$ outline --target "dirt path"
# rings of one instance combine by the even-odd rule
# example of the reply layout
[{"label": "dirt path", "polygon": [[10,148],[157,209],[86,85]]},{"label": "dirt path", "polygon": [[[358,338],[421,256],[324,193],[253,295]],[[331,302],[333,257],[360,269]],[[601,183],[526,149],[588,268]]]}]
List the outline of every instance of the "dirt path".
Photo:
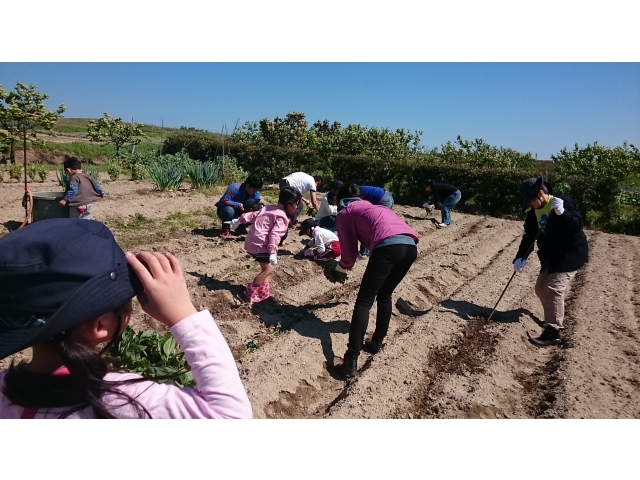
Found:
[{"label": "dirt path", "polygon": [[[454,225],[438,231],[421,209],[399,206],[394,209],[420,234],[419,258],[395,293],[392,323],[383,349],[375,357],[363,352],[359,360],[359,376],[346,382],[336,369],[345,351],[352,309],[366,262],[358,262],[343,287],[329,283],[315,264],[292,257],[300,247],[300,237],[294,234],[285,241],[272,282],[273,299],[250,307],[242,300],[243,286],[256,275],[257,265],[243,251],[243,236],[224,242],[217,238],[219,220],[203,214],[218,198],[186,191],[169,194],[152,193],[150,184],[119,181],[106,184],[109,198],[95,206],[95,218],[107,223],[121,242],[133,241],[123,222],[140,212],[149,221],[140,228],[133,249],[170,250],[181,259],[196,306],[210,309],[232,348],[257,418],[526,418],[549,417],[574,418],[634,418],[640,416],[640,352],[638,347],[640,308],[640,238],[589,232],[590,262],[577,276],[569,293],[564,346],[538,350],[527,341],[527,332],[536,336],[541,330],[542,309],[532,290],[539,266],[533,257],[523,273],[515,277],[491,322],[485,321],[512,272],[511,264],[522,232],[522,222],[454,213]],[[2,222],[21,219],[20,187],[0,184]],[[160,327],[136,308],[133,324],[137,328]],[[174,229],[166,227],[177,211],[194,223]],[[370,316],[369,335],[375,323],[375,305]]]}]

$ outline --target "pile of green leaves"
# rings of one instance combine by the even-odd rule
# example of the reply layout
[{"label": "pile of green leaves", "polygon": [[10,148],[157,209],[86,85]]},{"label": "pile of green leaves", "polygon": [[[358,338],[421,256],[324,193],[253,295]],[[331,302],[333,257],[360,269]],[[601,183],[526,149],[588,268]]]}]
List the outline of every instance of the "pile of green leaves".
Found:
[{"label": "pile of green leaves", "polygon": [[119,341],[113,345],[109,354],[116,367],[123,371],[137,373],[145,377],[152,378],[160,383],[170,383],[180,387],[194,387],[195,383],[183,353],[179,351],[178,344],[169,332],[160,337],[155,330],[149,330],[137,333],[128,325]]},{"label": "pile of green leaves", "polygon": [[211,162],[190,162],[186,169],[187,175],[191,181],[194,188],[199,188],[215,186],[220,179],[222,172],[222,165]]},{"label": "pile of green leaves", "polygon": [[344,284],[348,276],[344,273],[336,271],[336,267],[337,267],[339,263],[336,259],[331,259],[325,263],[323,270],[325,277],[332,283],[339,283]]}]

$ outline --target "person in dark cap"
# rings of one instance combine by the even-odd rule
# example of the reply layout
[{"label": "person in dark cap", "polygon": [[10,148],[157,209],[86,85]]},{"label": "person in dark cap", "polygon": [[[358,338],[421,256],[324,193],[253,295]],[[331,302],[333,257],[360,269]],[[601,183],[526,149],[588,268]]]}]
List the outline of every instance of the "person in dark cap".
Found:
[{"label": "person in dark cap", "polygon": [[561,195],[551,195],[549,184],[541,177],[525,179],[520,186],[521,206],[528,209],[524,225],[524,234],[513,264],[514,271],[521,273],[527,262],[527,258],[533,250],[536,240],[541,268],[535,286],[535,292],[543,306],[545,327],[540,337],[528,339],[535,345],[541,347],[560,344],[564,320],[564,299],[569,290],[569,285],[579,269],[588,261],[588,244],[583,228],[583,221],[577,205],[568,197]]},{"label": "person in dark cap", "polygon": [[320,264],[323,264],[332,258],[340,259],[341,254],[341,250],[338,236],[330,230],[323,228],[319,226],[319,221],[312,218],[308,218],[301,223],[299,235],[311,237],[311,239],[303,249],[299,253],[304,256],[311,258]]},{"label": "person in dark cap", "polygon": [[432,198],[432,202],[427,201],[422,205],[424,208],[431,209],[431,203],[435,204],[435,208],[441,209],[442,221],[435,225],[439,228],[443,228],[449,226],[451,223],[451,212],[455,206],[461,199],[461,193],[457,186],[443,183],[437,183],[430,179],[427,179],[424,183],[425,192],[430,193]]},{"label": "person in dark cap", "polygon": [[[0,372],[0,418],[251,418],[251,406],[241,382],[232,353],[208,311],[197,312],[192,303],[179,261],[171,254],[144,252],[134,255],[122,251],[107,227],[95,220],[66,219],[44,219],[0,238],[0,360],[30,347],[33,357],[28,363],[12,364],[9,369]],[[197,388],[184,388],[158,383],[136,375],[111,372],[103,354],[120,338],[132,315],[132,299],[136,294],[143,311],[165,325],[177,341],[191,366]]]}]

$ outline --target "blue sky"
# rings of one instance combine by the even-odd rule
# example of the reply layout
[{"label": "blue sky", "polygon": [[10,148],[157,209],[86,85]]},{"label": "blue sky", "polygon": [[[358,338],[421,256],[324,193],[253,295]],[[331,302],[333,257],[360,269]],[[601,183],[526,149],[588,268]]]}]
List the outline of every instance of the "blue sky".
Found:
[{"label": "blue sky", "polygon": [[224,122],[230,131],[236,123],[286,115],[289,111],[303,111],[309,123],[322,119],[380,127],[423,130],[422,145],[437,147],[459,135],[466,139],[482,138],[488,143],[538,155],[539,159],[547,159],[564,147],[595,142],[612,147],[627,141],[640,147],[640,63],[346,63],[0,63],[0,84],[7,90],[14,89],[16,81],[37,85],[39,91],[50,94],[49,108],[63,103],[68,107],[64,117],[100,117],[104,111],[127,120],[170,127],[189,126],[219,132]]}]

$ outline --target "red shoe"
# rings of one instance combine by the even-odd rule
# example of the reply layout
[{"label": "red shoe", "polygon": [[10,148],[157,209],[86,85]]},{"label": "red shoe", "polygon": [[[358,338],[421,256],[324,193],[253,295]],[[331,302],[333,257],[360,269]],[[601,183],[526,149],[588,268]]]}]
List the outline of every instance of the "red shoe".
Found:
[{"label": "red shoe", "polygon": [[246,301],[249,303],[257,303],[261,300],[258,291],[260,287],[255,287],[252,283],[248,283],[247,285],[246,283]]},{"label": "red shoe", "polygon": [[224,230],[220,235],[221,238],[226,240],[230,238],[230,231],[228,230]]}]

